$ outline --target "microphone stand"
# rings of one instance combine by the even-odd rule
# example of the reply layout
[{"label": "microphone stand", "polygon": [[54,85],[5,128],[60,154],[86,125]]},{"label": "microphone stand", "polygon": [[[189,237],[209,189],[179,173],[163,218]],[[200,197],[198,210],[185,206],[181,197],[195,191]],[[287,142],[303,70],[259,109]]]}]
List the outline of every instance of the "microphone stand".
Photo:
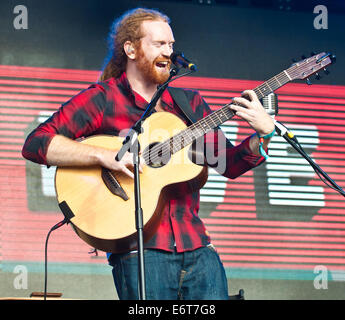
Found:
[{"label": "microphone stand", "polygon": [[178,78],[189,74],[194,71],[187,72],[172,79],[178,73],[179,69],[174,65],[170,71],[170,75],[167,81],[163,84],[157,87],[157,90],[148,105],[144,113],[131,129],[123,141],[123,145],[117,154],[115,158],[119,162],[127,151],[133,154],[134,176],[134,185],[135,207],[135,220],[137,233],[138,255],[138,276],[139,300],[146,300],[145,283],[144,247],[143,242],[144,242],[143,229],[143,211],[141,207],[140,181],[139,172],[140,156],[139,158],[140,146],[138,140],[139,133],[142,133],[142,123],[152,112],[162,94],[170,82]]},{"label": "microphone stand", "polygon": [[[327,175],[305,152],[295,136],[288,130],[286,126],[283,125],[283,124],[276,120],[274,120],[276,129],[276,132],[281,136],[310,164],[321,180],[329,187],[335,190],[345,197],[345,193],[340,186],[336,184],[336,182]],[[321,176],[322,175],[330,184],[327,183]]]}]

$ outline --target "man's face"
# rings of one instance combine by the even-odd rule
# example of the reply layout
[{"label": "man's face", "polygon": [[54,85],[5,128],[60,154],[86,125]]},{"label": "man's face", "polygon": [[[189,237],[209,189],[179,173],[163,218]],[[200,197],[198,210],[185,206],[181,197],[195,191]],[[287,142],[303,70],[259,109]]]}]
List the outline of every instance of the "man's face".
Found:
[{"label": "man's face", "polygon": [[172,31],[168,23],[161,21],[144,21],[141,25],[143,36],[137,49],[136,60],[137,69],[142,75],[145,80],[151,83],[157,84],[161,84],[168,80],[170,73],[170,67],[171,65],[170,56],[173,51],[173,47],[174,39]]}]

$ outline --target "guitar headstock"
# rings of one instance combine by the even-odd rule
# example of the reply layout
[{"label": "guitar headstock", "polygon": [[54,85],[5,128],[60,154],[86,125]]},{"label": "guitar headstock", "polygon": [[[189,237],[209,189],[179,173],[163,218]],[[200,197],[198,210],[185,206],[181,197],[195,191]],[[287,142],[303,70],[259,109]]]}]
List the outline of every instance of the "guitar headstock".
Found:
[{"label": "guitar headstock", "polygon": [[289,69],[285,70],[291,80],[302,79],[300,80],[306,79],[310,76],[317,73],[321,70],[326,68],[329,65],[335,62],[335,56],[330,53],[323,52],[312,56],[313,57],[305,58],[304,59],[293,64]]}]

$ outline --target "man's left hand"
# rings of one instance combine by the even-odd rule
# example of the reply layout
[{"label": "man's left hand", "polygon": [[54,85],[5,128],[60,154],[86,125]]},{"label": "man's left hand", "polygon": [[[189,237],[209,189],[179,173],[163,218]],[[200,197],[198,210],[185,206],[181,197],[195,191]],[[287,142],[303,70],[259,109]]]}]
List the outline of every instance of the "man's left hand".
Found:
[{"label": "man's left hand", "polygon": [[237,97],[233,98],[233,104],[230,105],[230,107],[235,113],[239,117],[248,122],[248,123],[260,136],[264,136],[270,133],[274,130],[275,126],[273,120],[265,110],[254,91],[252,90],[246,90],[242,92],[241,97]]}]

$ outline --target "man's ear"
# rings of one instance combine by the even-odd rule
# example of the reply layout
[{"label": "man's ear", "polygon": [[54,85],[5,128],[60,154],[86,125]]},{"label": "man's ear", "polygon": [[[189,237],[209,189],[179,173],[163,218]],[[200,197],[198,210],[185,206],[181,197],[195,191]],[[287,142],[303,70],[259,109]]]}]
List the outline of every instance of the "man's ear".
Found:
[{"label": "man's ear", "polygon": [[129,41],[126,41],[124,44],[124,50],[128,58],[134,60],[136,56],[135,51],[135,49],[133,43]]}]

